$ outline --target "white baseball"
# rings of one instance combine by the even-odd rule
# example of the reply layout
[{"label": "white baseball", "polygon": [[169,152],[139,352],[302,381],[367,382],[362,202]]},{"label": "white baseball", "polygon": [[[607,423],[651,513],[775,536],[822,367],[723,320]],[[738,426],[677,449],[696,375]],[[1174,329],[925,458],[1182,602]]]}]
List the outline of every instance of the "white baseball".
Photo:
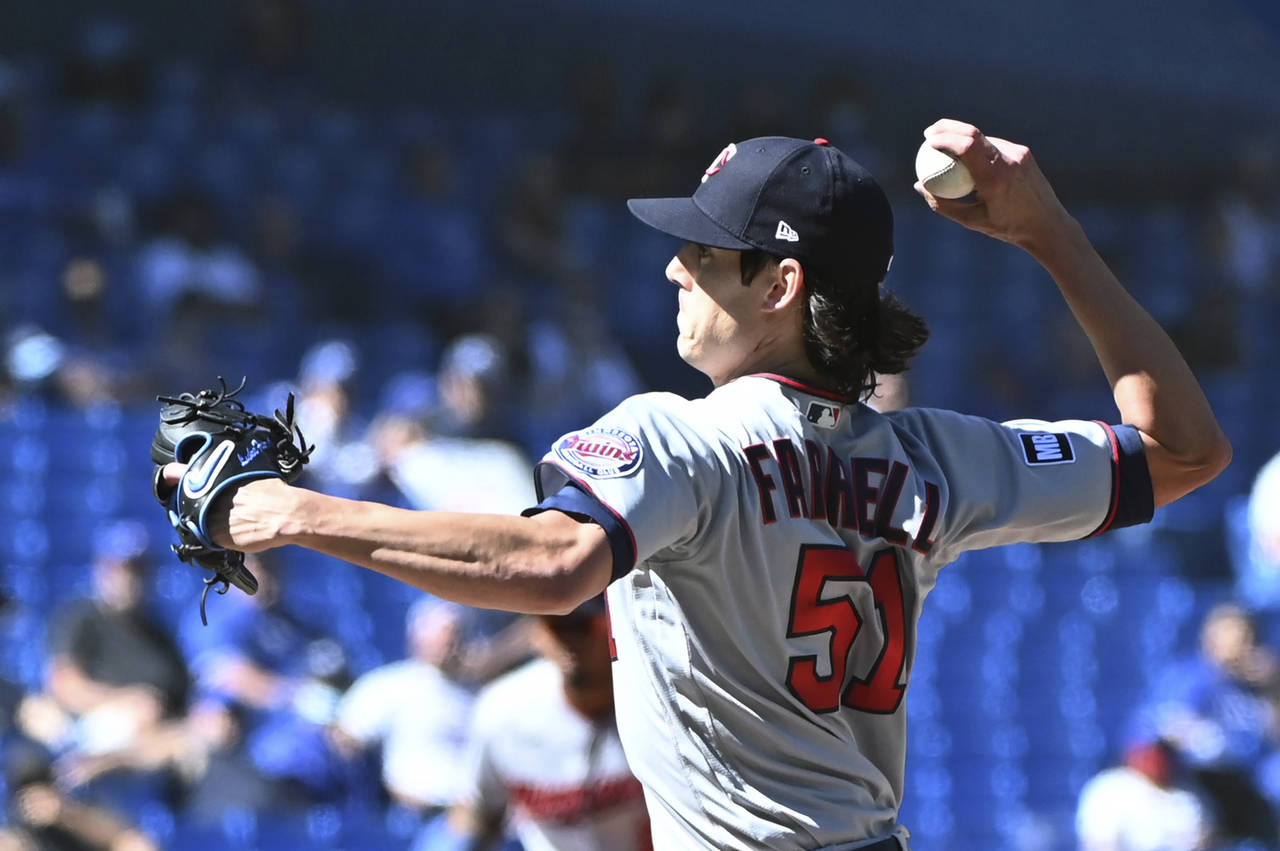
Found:
[{"label": "white baseball", "polygon": [[971,174],[964,164],[950,155],[931,146],[925,141],[918,150],[915,161],[915,169],[917,177],[923,186],[929,193],[938,198],[953,199],[963,198],[974,190],[974,184]]}]

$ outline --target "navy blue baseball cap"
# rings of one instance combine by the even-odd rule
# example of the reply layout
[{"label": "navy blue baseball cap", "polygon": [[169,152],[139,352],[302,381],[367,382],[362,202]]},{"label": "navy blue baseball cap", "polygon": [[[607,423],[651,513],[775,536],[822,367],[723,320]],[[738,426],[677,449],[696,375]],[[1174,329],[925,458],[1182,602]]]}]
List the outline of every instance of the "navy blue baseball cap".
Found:
[{"label": "navy blue baseball cap", "polygon": [[807,140],[785,137],[759,137],[727,146],[709,167],[691,198],[629,199],[627,208],[645,224],[682,240],[726,249],[761,250],[777,256],[797,258],[806,269],[822,273],[832,284],[843,278],[854,284],[878,284],[886,275],[893,253],[893,218],[889,201],[872,174],[825,139]]}]

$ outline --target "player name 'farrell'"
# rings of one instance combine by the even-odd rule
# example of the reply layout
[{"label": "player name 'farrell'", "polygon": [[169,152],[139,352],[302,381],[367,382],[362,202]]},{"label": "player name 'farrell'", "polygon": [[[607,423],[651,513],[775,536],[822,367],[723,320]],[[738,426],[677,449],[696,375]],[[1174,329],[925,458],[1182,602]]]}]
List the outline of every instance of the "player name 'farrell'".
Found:
[{"label": "player name 'farrell'", "polygon": [[[899,527],[892,524],[910,472],[907,464],[878,457],[840,457],[830,446],[806,439],[803,453],[790,438],[779,438],[770,442],[753,444],[742,449],[758,490],[763,524],[777,522],[780,506],[775,501],[781,499],[790,518],[825,519],[833,528],[856,531],[865,538],[880,538],[891,544],[910,547],[923,554],[928,554],[935,543],[930,539],[940,511],[940,490],[934,482],[922,481],[923,492],[914,512]],[[915,525],[914,536],[901,527]]]}]

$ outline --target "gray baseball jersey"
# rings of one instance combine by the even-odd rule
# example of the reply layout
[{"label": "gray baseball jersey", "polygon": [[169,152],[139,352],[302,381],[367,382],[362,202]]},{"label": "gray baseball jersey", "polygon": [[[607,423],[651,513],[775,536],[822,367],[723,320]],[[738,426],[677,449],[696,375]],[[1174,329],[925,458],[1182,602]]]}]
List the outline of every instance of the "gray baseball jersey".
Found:
[{"label": "gray baseball jersey", "polygon": [[921,607],[941,567],[967,550],[1017,542],[1070,540],[1150,519],[1154,500],[1139,433],[1132,427],[1081,421],[999,423],[943,410],[910,409],[884,414],[777,375],[738,378],[697,401],[659,393],[633,396],[589,428],[562,437],[538,466],[539,506],[589,518],[603,527],[613,548],[615,578],[607,593],[616,658],[614,673],[618,721],[628,759],[646,791],[656,848],[843,849],[896,833],[905,762],[905,700]]}]

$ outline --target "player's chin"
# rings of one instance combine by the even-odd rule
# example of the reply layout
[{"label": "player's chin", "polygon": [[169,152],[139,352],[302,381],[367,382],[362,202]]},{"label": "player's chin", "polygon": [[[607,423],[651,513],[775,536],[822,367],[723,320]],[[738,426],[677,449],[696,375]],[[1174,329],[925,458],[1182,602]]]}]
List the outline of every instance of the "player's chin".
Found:
[{"label": "player's chin", "polygon": [[676,343],[677,352],[681,359],[690,364],[696,366],[695,359],[695,347],[692,340],[681,333],[677,338]]}]

